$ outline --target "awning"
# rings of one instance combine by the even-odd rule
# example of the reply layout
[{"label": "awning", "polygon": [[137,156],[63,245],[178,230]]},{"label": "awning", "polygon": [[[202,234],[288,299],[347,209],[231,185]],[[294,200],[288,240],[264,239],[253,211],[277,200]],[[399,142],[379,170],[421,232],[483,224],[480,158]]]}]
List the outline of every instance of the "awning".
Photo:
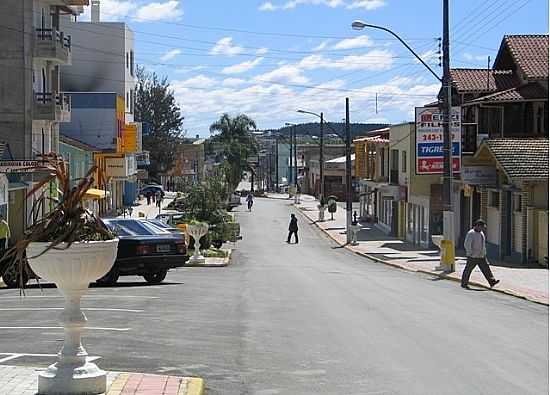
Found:
[{"label": "awning", "polygon": [[111,194],[107,191],[96,189],[90,188],[92,189],[88,189],[84,196],[84,200],[98,200],[103,199],[110,195]]}]

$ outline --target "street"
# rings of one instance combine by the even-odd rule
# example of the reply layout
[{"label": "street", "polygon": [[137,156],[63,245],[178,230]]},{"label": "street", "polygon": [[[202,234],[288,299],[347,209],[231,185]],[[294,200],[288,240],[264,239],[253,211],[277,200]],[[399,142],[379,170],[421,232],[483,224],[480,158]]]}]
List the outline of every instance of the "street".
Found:
[{"label": "street", "polygon": [[[284,200],[255,199],[253,212],[246,212],[243,205],[236,209],[243,240],[237,243],[230,266],[223,268],[185,268],[170,272],[163,284],[152,287],[139,277],[122,277],[118,286],[106,288],[93,287],[81,303],[91,328],[85,332],[84,343],[90,354],[103,357],[97,363],[103,369],[204,377],[208,394],[404,394],[548,394],[548,307],[485,290],[466,292],[456,283],[375,263],[336,246]],[[0,289],[0,364],[46,366],[62,344],[62,330],[56,320],[63,307],[62,299],[53,286],[44,283],[42,291],[33,283],[21,299],[18,290]],[[297,212],[300,229],[300,245],[285,243],[290,212]]]}]

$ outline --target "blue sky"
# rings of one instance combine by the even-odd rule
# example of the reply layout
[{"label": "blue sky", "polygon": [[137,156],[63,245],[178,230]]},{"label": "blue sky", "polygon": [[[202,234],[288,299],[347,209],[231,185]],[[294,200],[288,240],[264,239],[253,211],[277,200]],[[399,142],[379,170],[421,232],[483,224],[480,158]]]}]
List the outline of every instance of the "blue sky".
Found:
[{"label": "blue sky", "polygon": [[[255,119],[259,129],[282,127],[285,122],[315,122],[313,117],[296,113],[296,108],[325,113],[328,120],[338,122],[345,116],[345,98],[350,97],[352,122],[398,122],[412,120],[414,106],[433,101],[439,86],[438,81],[387,33],[375,30],[353,31],[349,25],[356,19],[390,28],[402,37],[440,74],[437,57],[438,42],[442,29],[442,0],[407,1],[403,0],[237,0],[230,1],[186,0],[102,0],[102,20],[125,20],[134,31],[137,62],[170,80],[185,118],[184,128],[189,136],[208,136],[208,126],[224,112],[232,114],[245,113]],[[544,0],[451,0],[451,62],[453,67],[487,67],[487,55],[494,59],[504,34],[539,34],[548,32],[548,2]],[[89,19],[88,11],[81,20]]]}]

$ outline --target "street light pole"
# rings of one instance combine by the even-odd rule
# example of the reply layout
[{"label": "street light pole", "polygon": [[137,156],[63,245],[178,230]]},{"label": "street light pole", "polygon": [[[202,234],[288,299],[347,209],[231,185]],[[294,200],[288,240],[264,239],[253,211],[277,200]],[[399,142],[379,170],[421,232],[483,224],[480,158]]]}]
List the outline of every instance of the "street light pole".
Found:
[{"label": "street light pole", "polygon": [[452,155],[452,135],[451,131],[452,119],[452,92],[450,72],[449,14],[449,0],[443,0],[443,76],[441,79],[430,66],[426,64],[418,54],[403,40],[394,32],[387,28],[380,26],[370,24],[357,20],[352,23],[352,28],[356,30],[361,30],[366,27],[382,30],[388,32],[400,41],[442,84],[442,92],[443,100],[440,101],[440,107],[441,123],[443,127],[443,160],[444,164],[443,175],[443,189],[442,198],[444,217],[444,239],[451,241],[451,248],[454,256],[454,216],[452,200],[452,180],[453,176]]},{"label": "street light pole", "polygon": [[321,112],[320,115],[320,157],[319,161],[320,169],[320,182],[321,180],[320,189],[320,196],[319,200],[322,205],[324,201],[325,191],[324,166],[324,134],[323,129],[324,125],[323,112]]},{"label": "street light pole", "polygon": [[351,154],[351,132],[350,128],[349,105],[349,98],[346,98],[346,165],[346,236],[347,244],[350,244],[352,240],[351,230],[352,218],[352,177]]},{"label": "street light pole", "polygon": [[297,154],[297,144],[296,129],[296,125],[293,126],[294,146],[294,176],[295,196],[295,202],[297,203],[299,202],[298,197],[298,175]]}]

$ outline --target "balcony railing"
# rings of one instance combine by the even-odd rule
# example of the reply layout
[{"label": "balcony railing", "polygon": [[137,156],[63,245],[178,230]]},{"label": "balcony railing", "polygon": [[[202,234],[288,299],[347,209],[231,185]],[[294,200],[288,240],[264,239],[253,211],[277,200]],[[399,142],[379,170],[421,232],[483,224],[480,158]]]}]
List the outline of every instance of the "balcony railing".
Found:
[{"label": "balcony railing", "polygon": [[42,58],[53,62],[57,62],[63,64],[71,64],[71,36],[66,35],[62,32],[49,28],[36,28],[35,35],[34,56],[38,58]]},{"label": "balcony railing", "polygon": [[69,51],[71,47],[71,35],[66,35],[62,32],[49,28],[36,28],[36,35],[39,40],[55,41],[61,44],[65,49],[66,47]]},{"label": "balcony railing", "polygon": [[39,120],[48,120],[62,122],[66,122],[70,120],[71,102],[70,97],[61,93],[51,92],[35,92],[34,103],[34,119]]}]

